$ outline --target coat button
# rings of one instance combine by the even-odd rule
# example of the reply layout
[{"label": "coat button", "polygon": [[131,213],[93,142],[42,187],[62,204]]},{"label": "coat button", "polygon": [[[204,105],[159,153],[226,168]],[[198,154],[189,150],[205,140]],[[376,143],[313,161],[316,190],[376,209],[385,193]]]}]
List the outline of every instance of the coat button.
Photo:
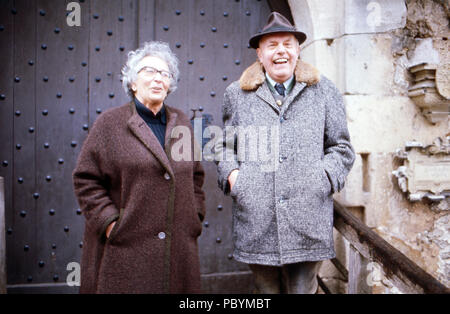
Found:
[{"label": "coat button", "polygon": [[166,180],[170,180],[171,179],[170,175],[166,172],[164,175],[164,177]]},{"label": "coat button", "polygon": [[279,162],[281,163],[287,159],[287,157],[281,156],[279,158]]},{"label": "coat button", "polygon": [[279,200],[279,201],[280,204],[284,204],[288,199],[289,198],[285,196],[281,196]]},{"label": "coat button", "polygon": [[163,232],[159,232],[161,233],[158,233],[158,238],[162,240],[164,240],[166,236],[167,235]]}]

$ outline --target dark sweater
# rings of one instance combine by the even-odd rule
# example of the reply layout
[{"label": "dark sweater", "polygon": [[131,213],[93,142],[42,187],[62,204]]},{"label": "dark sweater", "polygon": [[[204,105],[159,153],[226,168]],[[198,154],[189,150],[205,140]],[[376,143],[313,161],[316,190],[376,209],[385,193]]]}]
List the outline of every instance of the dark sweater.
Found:
[{"label": "dark sweater", "polygon": [[165,143],[166,119],[166,115],[165,106],[163,105],[160,111],[156,115],[144,105],[136,98],[134,100],[138,114],[147,124],[153,132],[157,138],[163,148]]}]

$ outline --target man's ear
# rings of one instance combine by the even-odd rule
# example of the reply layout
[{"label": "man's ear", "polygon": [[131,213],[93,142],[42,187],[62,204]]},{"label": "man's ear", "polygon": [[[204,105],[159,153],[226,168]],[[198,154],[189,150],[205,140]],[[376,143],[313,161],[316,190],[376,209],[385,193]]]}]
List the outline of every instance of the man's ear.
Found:
[{"label": "man's ear", "polygon": [[258,47],[256,50],[257,56],[260,62],[262,63],[262,52],[260,48]]}]

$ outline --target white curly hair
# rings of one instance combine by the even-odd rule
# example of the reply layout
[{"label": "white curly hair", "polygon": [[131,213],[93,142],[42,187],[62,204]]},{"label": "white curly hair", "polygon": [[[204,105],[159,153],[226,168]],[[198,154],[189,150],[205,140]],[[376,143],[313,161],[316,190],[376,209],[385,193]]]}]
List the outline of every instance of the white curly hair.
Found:
[{"label": "white curly hair", "polygon": [[179,71],[178,66],[179,62],[176,56],[170,48],[168,43],[157,41],[150,41],[152,42],[147,42],[140,48],[134,51],[128,52],[128,58],[126,63],[123,67],[121,72],[122,74],[122,85],[127,94],[132,98],[134,97],[134,93],[131,88],[132,83],[136,80],[139,69],[137,67],[140,61],[145,57],[150,56],[159,57],[167,63],[170,72],[172,76],[170,85],[168,91],[170,93],[176,90],[179,76]]}]

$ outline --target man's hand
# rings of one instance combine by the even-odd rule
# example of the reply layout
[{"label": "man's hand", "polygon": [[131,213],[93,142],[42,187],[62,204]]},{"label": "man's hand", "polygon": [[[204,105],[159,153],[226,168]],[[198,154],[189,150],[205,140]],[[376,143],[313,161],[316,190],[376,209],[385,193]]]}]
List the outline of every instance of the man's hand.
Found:
[{"label": "man's hand", "polygon": [[109,224],[106,230],[106,238],[109,238],[110,234],[116,223],[116,221],[114,221],[110,224]]},{"label": "man's hand", "polygon": [[228,181],[230,185],[230,191],[232,190],[237,178],[239,171],[240,170],[236,169],[234,170],[230,173],[230,174],[228,178]]}]

